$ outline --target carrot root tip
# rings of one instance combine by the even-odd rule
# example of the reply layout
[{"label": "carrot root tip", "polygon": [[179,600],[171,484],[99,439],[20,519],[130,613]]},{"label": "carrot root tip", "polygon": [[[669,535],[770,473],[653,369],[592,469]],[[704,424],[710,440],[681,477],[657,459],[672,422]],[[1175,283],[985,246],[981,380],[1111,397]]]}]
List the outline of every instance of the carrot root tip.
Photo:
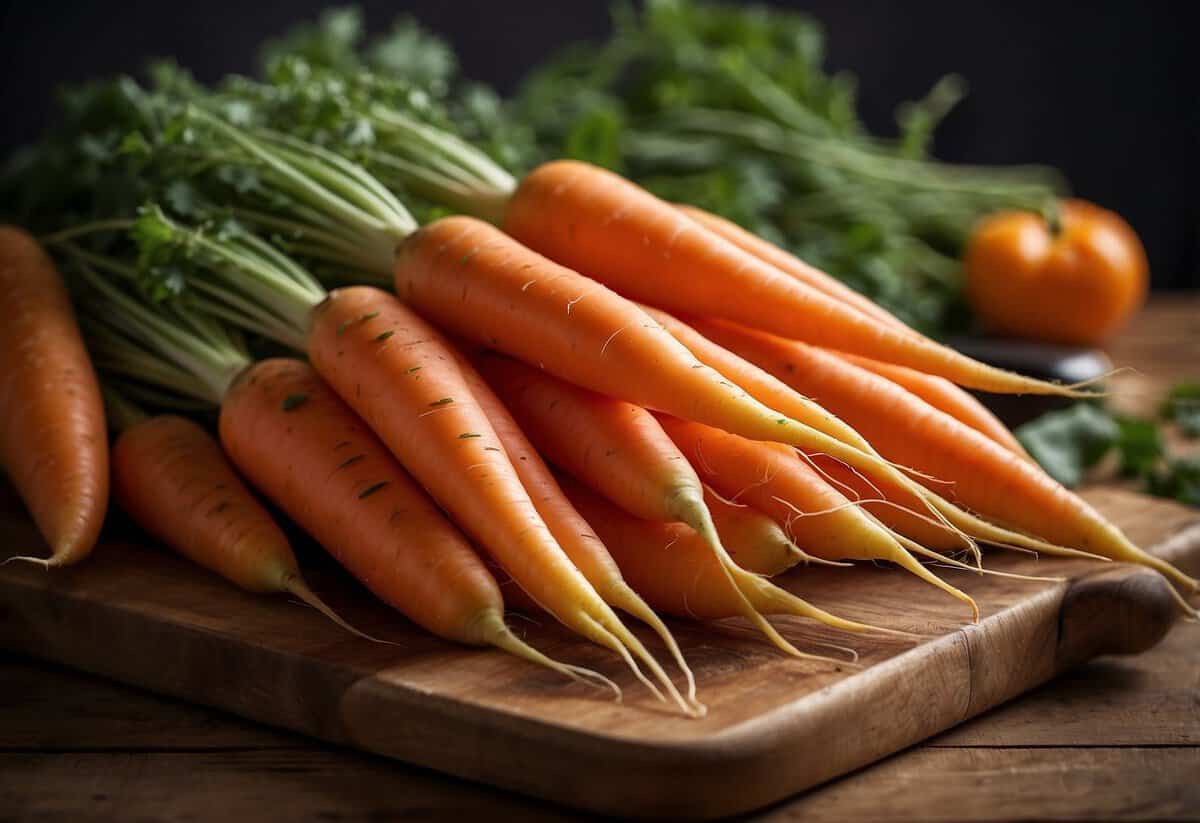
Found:
[{"label": "carrot root tip", "polygon": [[352,626],[339,615],[316,594],[300,576],[293,574],[286,574],[282,582],[283,589],[297,598],[303,604],[314,609],[343,629],[358,637],[373,642],[388,645],[400,645],[393,642],[374,637]]},{"label": "carrot root tip", "polygon": [[592,688],[603,690],[612,690],[615,703],[623,703],[623,690],[613,681],[600,673],[588,668],[571,664],[563,664],[562,672],[575,681]]},{"label": "carrot root tip", "polygon": [[1193,607],[1174,585],[1170,585],[1170,589],[1174,599],[1180,606],[1184,614],[1184,619],[1194,622],[1200,620],[1200,611]]},{"label": "carrot root tip", "polygon": [[616,703],[623,703],[623,692],[618,684],[596,671],[582,667],[563,663],[553,659],[518,638],[508,627],[499,614],[490,612],[483,616],[481,623],[487,635],[482,641],[515,656],[557,672],[576,682],[582,683],[590,687],[612,690]]},{"label": "carrot root tip", "polygon": [[707,712],[707,707],[697,699],[697,688],[694,674],[684,657],[678,644],[668,628],[658,616],[633,589],[622,581],[609,592],[609,599],[612,604],[645,623],[659,636],[685,677],[686,685],[686,701],[694,707],[702,708],[702,715]]},{"label": "carrot root tip", "polygon": [[13,556],[3,561],[0,565],[1,566],[17,561],[38,565],[48,570],[59,565],[53,556],[49,558],[43,558],[31,556]]}]

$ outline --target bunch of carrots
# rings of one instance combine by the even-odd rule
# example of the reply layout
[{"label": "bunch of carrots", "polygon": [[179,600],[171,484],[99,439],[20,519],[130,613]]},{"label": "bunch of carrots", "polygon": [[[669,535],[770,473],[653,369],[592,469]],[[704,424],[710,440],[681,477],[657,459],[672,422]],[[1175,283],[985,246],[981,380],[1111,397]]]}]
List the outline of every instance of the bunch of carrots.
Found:
[{"label": "bunch of carrots", "polygon": [[[983,571],[979,544],[1145,564],[1171,578],[1184,610],[1198,582],[1132,544],[1115,526],[1036,467],[1005,428],[964,390],[1080,395],[1087,387],[1054,385],[986,366],[927,339],[822,272],[732,224],[690,207],[664,202],[615,174],[581,162],[554,160],[516,178],[453,131],[452,117],[428,107],[407,84],[356,67],[337,70],[283,54],[266,82],[237,77],[205,90],[176,69],[159,67],[149,90],[126,78],[80,95],[67,125],[23,165],[26,222],[40,233],[0,229],[0,300],[18,309],[0,330],[0,459],[50,546],[49,558],[20,558],[52,568],[82,562],[97,542],[110,496],[160,541],[250,592],[290,592],[342,622],[307,586],[286,537],[256,495],[285,512],[382,601],[445,640],[500,649],[620,694],[611,679],[538,652],[507,627],[505,609],[536,609],[621,658],[648,689],[689,715],[703,711],[694,677],[661,614],[700,620],[744,617],[785,653],[810,659],[767,618],[794,614],[849,632],[890,631],[831,615],[770,580],[799,563],[890,562],[957,599],[977,619],[976,604],[922,561]],[[650,626],[683,676],[680,687],[623,618]],[[217,410],[216,436],[188,414]]]}]

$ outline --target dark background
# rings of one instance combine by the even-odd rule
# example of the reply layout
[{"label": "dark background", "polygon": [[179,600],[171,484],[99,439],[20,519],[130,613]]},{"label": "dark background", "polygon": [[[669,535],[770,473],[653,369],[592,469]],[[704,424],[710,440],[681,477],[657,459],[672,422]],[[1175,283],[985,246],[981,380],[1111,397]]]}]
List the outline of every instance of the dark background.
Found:
[{"label": "dark background", "polygon": [[[863,117],[876,132],[891,133],[896,103],[922,95],[941,74],[954,71],[966,76],[972,93],[942,126],[935,151],[943,159],[987,163],[1047,163],[1063,169],[1077,194],[1123,213],[1147,245],[1156,288],[1200,288],[1200,158],[1200,44],[1195,42],[1200,17],[1191,2],[1029,2],[976,3],[959,0],[875,1],[777,0],[775,4],[804,9],[826,23],[828,66],[858,74]],[[295,20],[312,17],[327,4],[318,0],[209,0],[203,3],[126,0],[110,3],[0,2],[0,151],[35,138],[51,119],[53,90],[61,83],[119,71],[136,71],[147,57],[172,55],[207,80],[229,71],[253,71],[255,46]],[[409,12],[453,42],[467,75],[510,91],[539,56],[569,40],[602,37],[608,29],[607,3],[594,0],[403,0],[363,3],[369,28],[383,29],[396,13]]]}]

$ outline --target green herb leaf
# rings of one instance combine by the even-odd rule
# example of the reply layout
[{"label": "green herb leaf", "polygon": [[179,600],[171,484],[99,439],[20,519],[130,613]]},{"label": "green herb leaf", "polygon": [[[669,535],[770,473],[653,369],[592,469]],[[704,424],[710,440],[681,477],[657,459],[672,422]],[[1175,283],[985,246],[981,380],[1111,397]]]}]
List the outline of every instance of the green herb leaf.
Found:
[{"label": "green herb leaf", "polygon": [[1079,403],[1064,410],[1046,414],[1018,428],[1014,433],[1019,441],[1036,461],[1056,480],[1070,489],[1078,486],[1087,470],[1098,463],[1109,450],[1117,443],[1120,433],[1117,423],[1105,412],[1093,404]]},{"label": "green herb leaf", "polygon": [[1118,436],[1115,443],[1120,459],[1121,470],[1123,474],[1135,477],[1148,476],[1163,457],[1165,452],[1161,431],[1155,422],[1128,417],[1116,417],[1115,421],[1118,429]]},{"label": "green herb leaf", "polygon": [[[900,139],[870,135],[857,115],[856,79],[846,72],[832,73],[824,68],[824,31],[812,17],[766,5],[694,0],[650,0],[615,5],[613,35],[601,43],[571,44],[530,72],[506,114],[532,130],[534,144],[521,160],[526,165],[561,156],[580,158],[623,173],[664,199],[689,203],[730,219],[844,281],[921,330],[943,336],[968,324],[959,257],[974,224],[983,215],[1001,208],[1037,209],[1065,187],[1057,172],[1046,168],[992,169],[945,164],[927,157],[936,127],[964,93],[963,81],[953,76],[940,80],[923,100],[899,107]],[[493,122],[487,133],[512,144],[508,156],[521,156],[519,131],[498,129]]]},{"label": "green herb leaf", "polygon": [[1168,460],[1165,467],[1155,471],[1147,478],[1146,487],[1147,491],[1157,496],[1165,497],[1194,506],[1200,506],[1200,456],[1193,456]]},{"label": "green herb leaf", "polygon": [[1171,389],[1161,409],[1161,415],[1164,419],[1175,422],[1187,437],[1200,437],[1200,383],[1181,383]]}]

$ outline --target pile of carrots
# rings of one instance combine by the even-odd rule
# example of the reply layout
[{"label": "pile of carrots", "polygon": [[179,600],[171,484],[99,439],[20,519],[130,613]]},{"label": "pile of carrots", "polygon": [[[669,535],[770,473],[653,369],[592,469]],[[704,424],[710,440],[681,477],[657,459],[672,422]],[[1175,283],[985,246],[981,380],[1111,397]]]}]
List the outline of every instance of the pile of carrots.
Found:
[{"label": "pile of carrots", "polygon": [[[160,541],[250,592],[291,592],[340,621],[307,586],[284,533],[255,495],[271,500],[382,601],[447,641],[500,649],[620,694],[616,685],[598,673],[551,659],[518,637],[505,622],[505,609],[537,609],[621,658],[648,689],[690,715],[703,711],[693,675],[661,614],[690,619],[745,618],[786,654],[809,658],[767,616],[796,614],[848,632],[888,631],[833,615],[778,587],[770,578],[798,564],[886,560],[956,599],[978,620],[976,603],[921,561],[981,570],[980,543],[1058,554],[1142,563],[1171,578],[1184,610],[1198,582],[1135,546],[1098,512],[1038,469],[1007,430],[961,387],[993,392],[1083,395],[1086,387],[1058,386],[989,367],[927,339],[822,272],[718,217],[660,200],[616,174],[576,161],[554,161],[532,171],[501,196],[489,192],[486,221],[462,213],[398,231],[390,291],[366,280],[327,291],[267,241],[243,241],[240,252],[295,274],[274,314],[253,308],[255,286],[225,265],[220,276],[244,291],[219,314],[202,316],[146,306],[124,286],[122,266],[74,244],[66,232],[45,238],[45,245],[85,274],[89,299],[73,308],[55,263],[35,238],[19,228],[0,228],[0,302],[15,309],[0,330],[0,459],[47,541],[49,557],[20,559],[54,568],[82,562],[97,543],[110,496]],[[183,415],[141,413],[108,378],[137,375],[219,409],[218,437]],[[233,327],[242,316],[268,317],[277,340],[298,356],[256,359]],[[684,678],[679,686],[624,620],[627,615],[651,627]],[[377,186],[348,161],[314,151],[311,156]]]}]

